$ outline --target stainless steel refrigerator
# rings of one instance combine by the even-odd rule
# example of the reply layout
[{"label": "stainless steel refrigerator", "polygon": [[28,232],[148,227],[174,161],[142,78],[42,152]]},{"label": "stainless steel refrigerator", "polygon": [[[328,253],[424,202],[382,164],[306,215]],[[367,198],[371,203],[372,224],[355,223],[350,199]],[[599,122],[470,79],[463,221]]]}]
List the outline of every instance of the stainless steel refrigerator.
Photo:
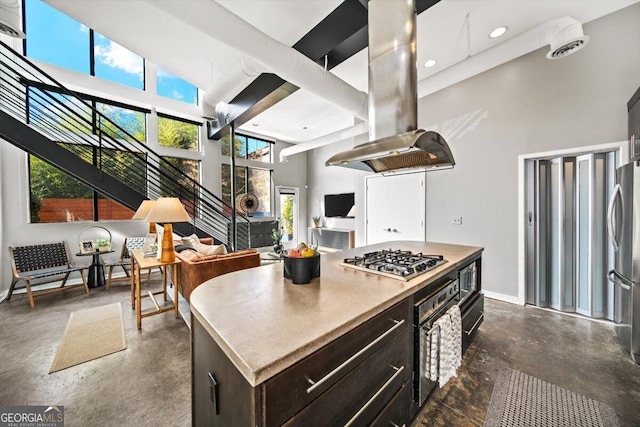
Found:
[{"label": "stainless steel refrigerator", "polygon": [[616,284],[614,292],[616,332],[621,342],[630,353],[632,358],[636,363],[640,363],[640,154],[632,162],[618,168],[616,172],[616,184],[608,208],[608,234],[615,251],[615,268],[609,272],[609,280]]}]

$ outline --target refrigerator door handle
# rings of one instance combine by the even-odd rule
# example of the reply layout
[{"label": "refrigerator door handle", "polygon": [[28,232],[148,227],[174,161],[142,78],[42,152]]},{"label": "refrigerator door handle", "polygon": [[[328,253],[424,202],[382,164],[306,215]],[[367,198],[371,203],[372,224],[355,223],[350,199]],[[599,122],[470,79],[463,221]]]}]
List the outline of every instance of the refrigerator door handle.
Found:
[{"label": "refrigerator door handle", "polygon": [[619,285],[624,289],[626,290],[630,290],[632,288],[630,287],[634,285],[634,282],[630,280],[618,272],[614,269],[609,271],[608,276],[609,281],[610,281]]},{"label": "refrigerator door handle", "polygon": [[[613,223],[613,214],[615,206],[616,200],[619,196],[622,204],[623,202],[622,197],[622,193],[620,184],[616,184],[614,188],[613,193],[609,202],[607,212],[607,217],[608,235],[611,242],[616,252],[620,251],[619,250],[619,243],[616,234],[616,230]],[[624,212],[624,207],[622,207],[622,211]]]}]

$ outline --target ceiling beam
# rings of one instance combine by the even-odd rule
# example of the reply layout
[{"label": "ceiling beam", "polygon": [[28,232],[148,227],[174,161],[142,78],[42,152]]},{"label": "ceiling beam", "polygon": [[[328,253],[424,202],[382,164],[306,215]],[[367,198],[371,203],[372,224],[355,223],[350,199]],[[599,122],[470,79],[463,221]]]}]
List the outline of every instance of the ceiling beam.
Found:
[{"label": "ceiling beam", "polygon": [[[366,6],[367,0],[346,0],[297,42],[293,46],[293,48],[324,67],[326,57],[326,66],[328,70],[333,68],[368,46],[368,12]],[[209,139],[217,140],[229,133],[229,126],[232,121],[237,128],[299,89],[298,87],[271,73],[264,73],[259,76],[234,98],[229,103],[229,109],[224,113],[218,113],[214,120],[207,120],[207,134]],[[416,0],[416,13],[421,13],[441,0]]]}]

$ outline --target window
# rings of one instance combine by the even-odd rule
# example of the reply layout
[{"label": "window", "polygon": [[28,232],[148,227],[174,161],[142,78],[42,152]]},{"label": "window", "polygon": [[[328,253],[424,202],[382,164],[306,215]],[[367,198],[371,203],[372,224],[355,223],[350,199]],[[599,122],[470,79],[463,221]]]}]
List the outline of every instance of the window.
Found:
[{"label": "window", "polygon": [[[273,142],[243,135],[236,134],[235,141],[235,152],[236,158],[238,158],[267,163],[273,163]],[[222,156],[230,156],[230,151],[229,136],[227,135],[221,139]]]},{"label": "window", "polygon": [[[59,142],[60,146],[67,149],[89,163],[100,164],[113,175],[140,193],[146,192],[146,169],[144,153],[132,153],[111,147],[94,152],[93,146],[87,143],[87,135],[97,134],[98,127],[114,138],[131,140],[127,133],[142,142],[146,142],[146,112],[127,108],[88,97],[85,101],[116,124],[108,124],[95,119],[95,113],[79,100],[48,90],[30,87],[28,104],[29,120],[33,123],[38,122],[40,127],[46,128],[50,138]],[[132,217],[133,211],[103,195],[57,168],[33,156],[29,156],[30,186],[30,214],[32,222],[56,222],[128,219]]]},{"label": "window", "polygon": [[112,122],[118,125],[121,129],[108,122],[104,123],[100,122],[99,126],[102,131],[114,138],[126,140],[132,142],[133,140],[130,136],[141,142],[146,142],[146,118],[145,113],[109,104],[97,102],[95,108]]},{"label": "window", "polygon": [[199,151],[199,131],[200,125],[195,123],[173,118],[158,114],[158,141],[160,146],[185,149],[195,151]]},{"label": "window", "polygon": [[98,200],[97,208],[99,217],[94,216],[94,192],[91,188],[57,168],[31,155],[29,159],[30,181],[30,215],[32,223],[51,223],[80,221],[129,219],[133,216],[134,211],[100,194],[97,194]]},{"label": "window", "polygon": [[50,138],[57,141],[69,139],[68,131],[80,135],[93,134],[93,124],[92,113],[89,107],[76,98],[46,90],[33,87],[28,87],[28,118],[30,123],[35,123],[41,128],[48,128]]},{"label": "window", "polygon": [[[259,163],[273,163],[273,142],[236,133],[234,147],[236,162],[235,180],[236,184],[236,195],[247,193],[252,193],[257,196],[259,203],[258,209],[252,216],[272,216],[271,202],[272,172],[269,168],[255,167]],[[223,160],[221,172],[222,198],[226,203],[231,204],[231,178],[230,165]],[[221,139],[221,155],[230,157],[230,136],[227,135]]]},{"label": "window", "polygon": [[[271,171],[267,169],[261,169],[248,167],[236,166],[235,180],[236,194],[251,193],[255,194],[258,199],[258,208],[256,212],[251,215],[256,216],[271,216]],[[226,164],[222,164],[222,175],[221,179],[222,191],[222,198],[226,203],[231,205],[231,184],[230,165]]]},{"label": "window", "polygon": [[250,137],[247,137],[247,159],[257,161],[269,163],[273,163],[272,153],[272,149],[273,143],[267,141],[254,138]]},{"label": "window", "polygon": [[[160,181],[162,195],[166,196],[172,193],[178,193],[181,200],[191,217],[195,217],[196,198],[199,196],[197,188],[191,180],[199,184],[200,178],[200,161],[174,157],[163,157],[168,163],[162,162],[160,166],[161,174]],[[177,173],[174,167],[192,179],[188,179],[182,175]]]},{"label": "window", "polygon": [[40,0],[26,0],[25,5],[25,27],[27,34],[25,51],[29,57],[58,66],[82,73],[91,75],[135,88],[144,90],[144,58],[123,47],[71,18]]},{"label": "window", "polygon": [[94,60],[94,75],[111,81],[138,89],[144,90],[144,59],[140,56],[112,41],[106,37],[94,31],[94,44],[93,48]]},{"label": "window", "polygon": [[198,88],[184,80],[170,73],[159,66],[157,68],[157,94],[164,97],[196,105],[198,104]]},{"label": "window", "polygon": [[25,27],[27,38],[26,52],[29,57],[86,74],[90,74],[90,54],[89,43],[90,37],[88,28],[40,0],[29,0],[24,2],[25,10]]}]

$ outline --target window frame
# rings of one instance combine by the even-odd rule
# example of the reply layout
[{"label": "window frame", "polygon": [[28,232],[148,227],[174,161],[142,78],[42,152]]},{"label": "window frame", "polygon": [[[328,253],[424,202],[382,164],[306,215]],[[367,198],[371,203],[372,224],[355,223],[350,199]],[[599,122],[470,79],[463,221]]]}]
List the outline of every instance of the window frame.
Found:
[{"label": "window frame", "polygon": [[[95,66],[96,62],[95,57],[95,31],[92,27],[85,26],[88,30],[88,66],[89,68],[88,73],[53,63],[52,65],[81,74],[85,74],[136,90],[147,91],[146,68],[146,58],[132,51],[121,45],[118,45],[138,56],[142,59],[142,88],[137,87],[101,76],[96,76],[95,71]],[[27,0],[22,0],[21,8],[22,12],[22,25],[26,33],[28,33],[27,22],[27,8],[26,6]],[[24,55],[28,58],[43,62],[48,62],[43,60],[29,56],[28,45],[28,36],[22,40]],[[55,10],[59,13],[72,20],[80,26],[84,25],[72,17],[60,11]],[[98,33],[103,37],[112,42],[117,43],[102,33]],[[40,0],[43,3],[48,7],[55,9],[50,5]],[[200,89],[196,87],[197,91]]]},{"label": "window frame", "polygon": [[[248,139],[250,138],[269,143],[271,145],[270,154],[270,162],[266,162],[248,159],[248,149],[244,149],[247,154],[243,157],[235,156],[236,168],[244,168],[245,172],[245,177],[244,188],[248,189],[249,169],[265,170],[269,171],[269,215],[263,218],[275,218],[274,192],[275,188],[273,178],[274,171],[275,145],[275,141],[247,133],[236,133],[236,137],[245,137],[244,143],[248,145]],[[220,183],[221,197],[225,203],[232,205],[233,201],[227,202],[224,198],[224,192],[222,186],[222,169],[223,165],[231,166],[231,156],[223,153],[222,144],[220,144],[220,153],[221,159],[220,172],[221,176]],[[234,144],[229,144],[230,149],[234,148]]]}]

